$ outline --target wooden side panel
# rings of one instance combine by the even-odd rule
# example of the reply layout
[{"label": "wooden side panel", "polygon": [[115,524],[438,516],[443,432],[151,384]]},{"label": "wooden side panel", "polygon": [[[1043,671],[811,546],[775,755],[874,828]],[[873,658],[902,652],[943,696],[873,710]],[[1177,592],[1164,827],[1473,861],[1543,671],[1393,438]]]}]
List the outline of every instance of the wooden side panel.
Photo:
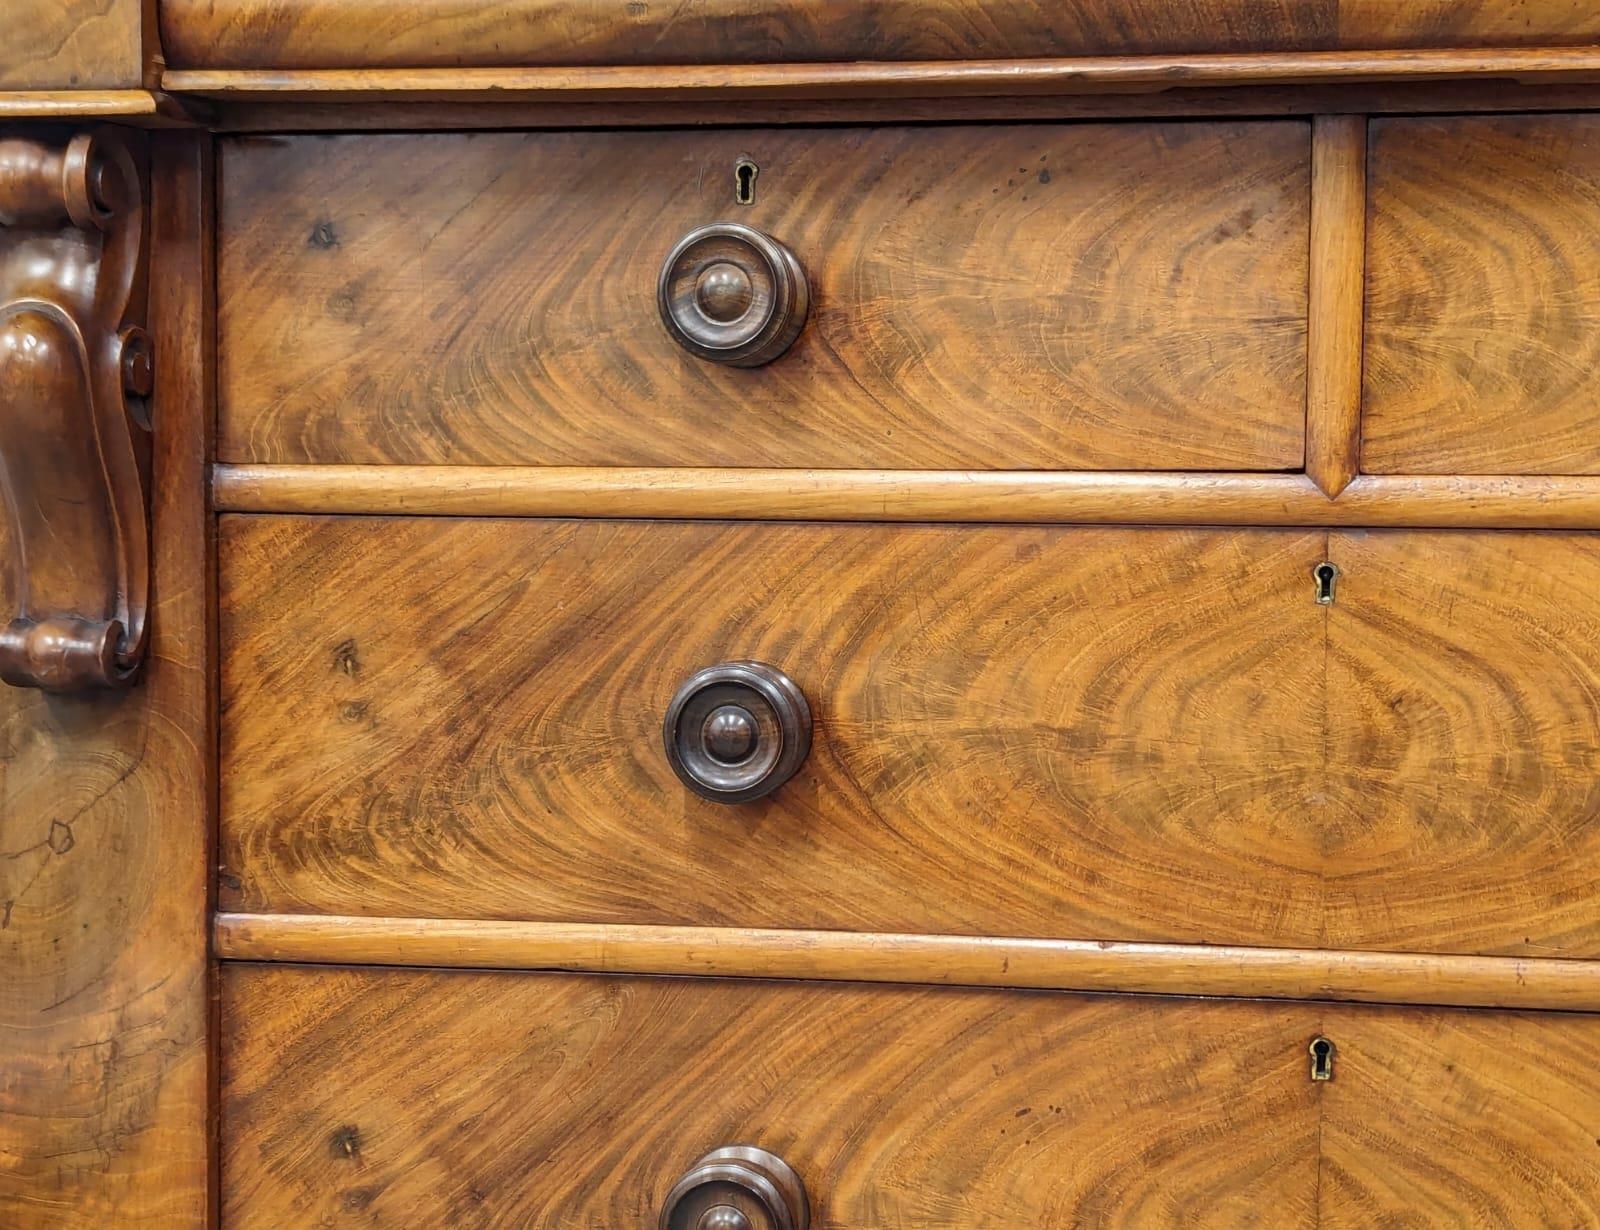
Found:
[{"label": "wooden side panel", "polygon": [[135,88],[144,83],[147,27],[153,44],[155,0],[5,0],[0,42],[0,90],[50,90]]},{"label": "wooden side panel", "polygon": [[[1323,532],[230,518],[224,526],[224,904],[245,911],[740,925],[1589,957],[1600,953],[1594,748],[1600,745],[1600,540],[1584,535]],[[813,753],[798,777],[767,802],[728,808],[688,796],[660,748],[660,723],[673,690],[697,668],[747,656],[781,665],[806,691],[818,720]],[[1315,603],[1312,568],[1329,557],[1341,570],[1332,607]]]},{"label": "wooden side panel", "polygon": [[[209,588],[211,520],[205,506],[209,424],[205,351],[211,275],[206,192],[212,168],[194,136],[154,137],[152,326],[156,352],[153,640],[144,681],[127,695],[85,701],[0,686],[0,1224],[10,1227],[98,1226],[176,1228],[205,1225],[211,1192],[207,966],[213,772]],[[9,566],[0,569],[0,588],[13,584]]]},{"label": "wooden side panel", "polygon": [[845,0],[824,5],[808,0],[703,0],[691,5],[616,5],[600,0],[418,0],[402,9],[379,0],[166,0],[162,7],[166,51],[175,66],[217,68],[401,67],[487,65],[959,59],[1183,52],[1559,45],[1600,42],[1600,17],[1586,0],[1239,0],[934,0]]},{"label": "wooden side panel", "polygon": [[1363,465],[1373,473],[1600,474],[1600,115],[1549,115],[1380,120],[1372,124]]},{"label": "wooden side panel", "polygon": [[[744,131],[377,135],[236,140],[225,147],[220,323],[221,451],[225,461],[936,468],[1297,469],[1303,464],[1310,141],[1306,122]],[[731,369],[690,356],[663,327],[655,284],[668,250],[693,227],[724,220],[751,224],[789,245],[809,273],[811,317],[790,352],[761,369]],[[735,204],[735,165],[744,156],[758,164],[754,205]]]},{"label": "wooden side panel", "polygon": [[1363,1009],[1327,1014],[1323,1030],[1337,1045],[1334,1080],[1321,1087],[1320,1225],[1330,1230],[1362,1230],[1373,1225],[1408,1230],[1454,1225],[1576,1230],[1600,1223],[1600,1072],[1593,1059],[1600,1042],[1600,1017]]},{"label": "wooden side panel", "polygon": [[651,1225],[673,1181],[704,1151],[727,1143],[753,1143],[787,1158],[808,1186],[816,1230],[901,1226],[925,1230],[996,1230],[1015,1226],[1217,1227],[1315,1225],[1316,1113],[1304,1055],[1317,1018],[1315,1008],[923,989],[486,974],[345,972],[233,966],[224,971],[223,1221],[240,1229],[338,1223],[555,1226],[591,1230]]}]

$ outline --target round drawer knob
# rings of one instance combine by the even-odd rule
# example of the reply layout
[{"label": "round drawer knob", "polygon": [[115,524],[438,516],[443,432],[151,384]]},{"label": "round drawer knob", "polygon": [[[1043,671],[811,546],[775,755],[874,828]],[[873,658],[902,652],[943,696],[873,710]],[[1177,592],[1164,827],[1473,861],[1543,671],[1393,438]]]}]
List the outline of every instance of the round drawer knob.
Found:
[{"label": "round drawer knob", "polygon": [[776,1155],[754,1147],[738,1146],[717,1149],[705,1155],[674,1185],[665,1202],[659,1221],[659,1230],[809,1230],[809,1206],[802,1182],[792,1168]]},{"label": "round drawer knob", "polygon": [[787,350],[803,328],[809,306],[809,286],[801,265],[787,247],[762,232],[743,224],[725,223],[699,227],[680,240],[665,260],[658,286],[659,307],[666,326],[680,344],[700,358],[740,367],[756,367],[774,360]]},{"label": "round drawer knob", "polygon": [[812,722],[809,706],[798,686],[779,669],[759,662],[729,662],[699,671],[678,689],[667,710],[663,733],[666,754],[676,774],[689,788],[707,799],[729,803],[751,801],[772,793],[797,772],[810,750]]}]

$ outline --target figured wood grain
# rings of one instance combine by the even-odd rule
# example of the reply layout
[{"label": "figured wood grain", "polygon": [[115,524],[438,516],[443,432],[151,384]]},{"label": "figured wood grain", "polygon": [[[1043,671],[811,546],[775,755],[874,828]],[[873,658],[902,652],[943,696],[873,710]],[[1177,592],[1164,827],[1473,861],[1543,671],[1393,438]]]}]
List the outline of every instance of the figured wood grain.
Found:
[{"label": "figured wood grain", "polygon": [[1600,1222],[1600,1076],[1592,1059],[1600,1042],[1600,1017],[1427,1011],[1359,1010],[1327,1014],[1322,1031],[1336,1043],[1335,1079],[1321,1086],[1319,1196],[1319,1225],[1334,1230],[1383,1226],[1400,1230],[1426,1230],[1443,1225],[1578,1229]]},{"label": "figured wood grain", "polygon": [[1600,963],[1578,960],[1184,945],[1165,945],[982,936],[926,935],[450,919],[221,913],[214,924],[215,952],[224,960],[801,979],[1160,994],[1228,996],[1582,1011],[1600,1011]]},{"label": "figured wood grain", "polygon": [[400,10],[382,0],[164,0],[162,38],[170,63],[187,68],[324,68],[563,64],[679,64],[793,61],[887,61],[1191,52],[1253,52],[1345,48],[1361,51],[1388,48],[1561,45],[1600,42],[1600,16],[1583,0],[1422,0],[1208,0],[1184,4],[1168,0],[1004,0],[854,1],[821,5],[800,0],[713,0],[688,6],[640,5],[623,8],[598,0],[419,0]]},{"label": "figured wood grain", "polygon": [[1600,529],[1600,480],[1581,477],[1495,477],[1360,476],[1331,501],[1307,476],[1090,472],[644,469],[543,467],[222,465],[212,471],[217,508],[236,512],[572,517],[733,518],[886,522],[959,521],[1109,524]]},{"label": "figured wood grain", "polygon": [[[436,134],[232,140],[224,146],[220,313],[220,456],[228,461],[989,468],[1297,469],[1303,461],[1309,129],[1303,122],[586,134]],[[666,253],[691,228],[722,219],[755,225],[793,249],[812,283],[811,318],[788,354],[761,370],[732,370],[689,356],[659,321],[655,280]],[[761,167],[753,206],[734,203],[734,164],[747,155]]]},{"label": "figured wood grain", "polygon": [[9,1227],[150,1227],[157,1230],[205,1226],[211,1201],[211,1090],[207,951],[215,759],[210,519],[205,503],[210,420],[207,333],[212,278],[208,188],[212,172],[204,143],[183,133],[152,137],[152,256],[163,272],[152,285],[150,311],[156,358],[152,641],[147,676],[130,694],[66,699],[0,686],[0,1224]]},{"label": "figured wood grain", "polygon": [[[1600,953],[1591,753],[1600,736],[1593,696],[1600,692],[1600,552],[1589,537],[1245,531],[540,522],[225,517],[223,895],[228,910],[899,931],[1579,957]],[[688,797],[660,750],[660,721],[674,689],[699,667],[743,657],[773,662],[802,686],[815,714],[813,752],[797,778],[769,800],[734,808]],[[1343,569],[1336,605],[1316,604],[1311,570],[1326,557]]]},{"label": "figured wood grain", "polygon": [[902,1226],[926,1230],[990,1230],[1018,1226],[1315,1226],[1316,1094],[1304,1071],[1316,1009],[1216,1002],[1164,1003],[1026,993],[426,972],[318,971],[230,965],[224,972],[223,1222],[243,1228],[361,1220],[463,1226],[514,1225],[600,1230],[651,1225],[672,1182],[708,1148],[739,1142],[774,1150],[797,1169],[810,1193],[815,1230]]},{"label": "figured wood grain", "polygon": [[1375,473],[1600,474],[1600,242],[1600,121],[1587,115],[1382,119],[1372,127],[1370,229],[1363,467]]},{"label": "figured wood grain", "polygon": [[0,90],[128,89],[145,85],[146,43],[154,54],[155,0],[5,0],[3,37],[0,41]]},{"label": "figured wood grain", "polygon": [[1306,473],[1329,497],[1336,497],[1349,485],[1359,470],[1366,195],[1365,171],[1367,120],[1361,115],[1318,116],[1313,125],[1313,143],[1306,461]]}]

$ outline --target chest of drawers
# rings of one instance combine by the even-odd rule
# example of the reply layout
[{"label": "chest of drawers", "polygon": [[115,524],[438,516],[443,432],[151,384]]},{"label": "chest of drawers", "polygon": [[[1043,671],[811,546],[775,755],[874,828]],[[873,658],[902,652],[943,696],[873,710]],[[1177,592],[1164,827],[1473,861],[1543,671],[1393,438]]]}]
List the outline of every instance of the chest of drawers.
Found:
[{"label": "chest of drawers", "polygon": [[1600,20],[1586,3],[1264,3],[651,4],[178,0],[85,11],[22,0],[21,48],[0,65],[0,457],[7,501],[0,711],[0,1222],[8,1225],[481,1226],[595,1230],[987,1230],[992,1227],[1580,1227],[1600,1224],[1600,375]]}]

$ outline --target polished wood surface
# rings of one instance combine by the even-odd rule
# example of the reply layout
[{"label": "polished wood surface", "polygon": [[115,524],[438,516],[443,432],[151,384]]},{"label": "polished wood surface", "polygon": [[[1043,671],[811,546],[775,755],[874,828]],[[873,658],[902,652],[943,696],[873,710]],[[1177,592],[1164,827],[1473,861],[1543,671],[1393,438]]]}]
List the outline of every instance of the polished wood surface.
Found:
[{"label": "polished wood surface", "polygon": [[811,520],[883,522],[1000,522],[1108,524],[1600,529],[1600,480],[1580,477],[1361,476],[1331,500],[1305,475],[1095,473],[1091,472],[642,469],[543,467],[221,465],[213,469],[214,498],[220,510],[245,512],[552,517]]},{"label": "polished wood surface", "polygon": [[1600,1221],[1600,1081],[1591,1057],[1600,1040],[1600,1017],[1360,1009],[1327,1013],[1321,1028],[1337,1045],[1333,1080],[1321,1086],[1319,1196],[1319,1224],[1331,1230],[1362,1230],[1377,1226],[1419,1230],[1438,1226],[1585,1227]]},{"label": "polished wood surface", "polygon": [[210,421],[205,343],[211,269],[206,192],[212,174],[202,142],[177,134],[153,137],[152,258],[163,268],[150,297],[157,388],[153,502],[155,587],[149,670],[133,691],[87,699],[0,688],[0,1139],[0,1224],[10,1227],[102,1226],[168,1228],[204,1225],[212,1190],[207,965],[214,744],[210,520],[204,498]]},{"label": "polished wood surface", "polygon": [[221,913],[215,921],[216,955],[229,960],[494,969],[558,970],[615,974],[779,978],[1157,994],[1172,994],[1600,1012],[1600,963],[1579,960],[1107,942],[984,936],[896,934],[453,919]]},{"label": "polished wood surface", "polygon": [[[1600,1079],[1585,1058],[1600,1041],[1600,1018],[909,989],[520,975],[232,968],[224,979],[224,1033],[231,1056],[222,1093],[228,1224],[274,1226],[342,1215],[426,1217],[446,1224],[650,1225],[671,1182],[706,1149],[732,1141],[771,1148],[795,1167],[812,1198],[814,1224],[839,1230],[894,1224],[936,1230],[1039,1226],[1587,1225],[1600,1215]],[[1317,1036],[1333,1043],[1332,1080],[1312,1081],[1307,1046]]]},{"label": "polished wood surface", "polygon": [[489,974],[343,972],[236,966],[224,970],[223,1221],[238,1228],[295,1226],[353,1214],[381,1222],[605,1228],[652,1225],[671,1184],[707,1149],[734,1142],[773,1149],[797,1169],[811,1196],[816,1230],[896,1226],[949,1230],[1034,1226],[1237,1226],[1271,1208],[1277,1226],[1315,1225],[1317,1091],[1306,1076],[1306,1047],[1321,1018],[1315,1007],[1138,1001],[1023,993]]},{"label": "polished wood surface", "polygon": [[1313,148],[1306,452],[1306,474],[1331,498],[1343,492],[1359,472],[1363,318],[1363,279],[1365,244],[1367,126],[1365,116],[1318,116],[1313,126]]},{"label": "polished wood surface", "polygon": [[154,52],[155,0],[5,0],[3,37],[0,41],[0,90],[58,90],[134,88],[146,83],[146,58]]},{"label": "polished wood surface", "polygon": [[[224,522],[224,899],[228,909],[951,932],[1569,956],[1600,952],[1587,855],[1600,835],[1587,821],[1588,748],[1600,739],[1589,696],[1599,686],[1600,552],[1587,536],[477,521],[227,517]],[[675,780],[659,740],[671,694],[694,668],[733,657],[775,663],[804,690],[817,723],[810,757],[796,778],[765,803],[733,808],[698,800]],[[1311,570],[1328,559],[1341,570],[1336,604],[1318,605]]]},{"label": "polished wood surface", "polygon": [[[1287,122],[683,133],[421,135],[237,140],[224,146],[220,326],[220,456],[230,461],[987,468],[1298,469],[1303,457],[1310,128]],[[784,357],[758,370],[734,370],[687,355],[658,320],[656,279],[664,256],[692,226],[734,217],[785,242],[804,265],[814,297],[806,329]],[[761,167],[752,206],[735,203],[735,164],[746,157]]]},{"label": "polished wood surface", "polygon": [[1580,0],[1293,0],[1079,0],[1066,4],[1037,0],[938,0],[931,2],[852,0],[822,5],[799,0],[711,0],[691,6],[619,7],[596,0],[417,0],[402,12],[380,0],[163,0],[162,38],[170,62],[184,67],[267,69],[556,64],[674,65],[790,61],[890,61],[1337,49],[1538,46],[1600,43],[1600,15]]},{"label": "polished wood surface", "polygon": [[1376,120],[1371,137],[1372,188],[1363,465],[1373,472],[1600,474],[1600,380],[1595,374],[1600,347],[1600,129],[1600,119],[1572,116]]},{"label": "polished wood surface", "polygon": [[142,667],[147,645],[150,580],[150,412],[154,367],[147,317],[149,242],[148,151],[144,141],[110,126],[69,135],[0,137],[0,491],[11,516],[14,615],[0,631],[0,681],[64,693],[130,685]]},{"label": "polished wood surface", "polygon": [[[696,101],[721,105],[717,123],[729,123],[729,102],[848,100],[852,119],[862,120],[861,105],[887,99],[917,99],[934,104],[927,119],[968,99],[1088,98],[1118,94],[1112,114],[1139,114],[1151,110],[1150,97],[1183,90],[1202,114],[1210,92],[1244,87],[1336,85],[1378,87],[1385,98],[1406,88],[1471,84],[1469,107],[1481,110],[1486,95],[1507,91],[1512,106],[1538,105],[1535,89],[1591,84],[1600,70],[1600,47],[1564,48],[1127,56],[900,63],[880,62],[554,68],[195,69],[164,72],[161,85],[170,92],[227,102],[462,103],[572,102],[625,103]],[[1301,116],[1330,110],[1354,113],[1387,109],[1347,98],[1289,104],[1293,90],[1279,93],[1268,114],[1286,108]],[[1154,109],[1167,114],[1187,108],[1155,101]],[[1594,99],[1580,90],[1576,105],[1587,110]]]}]

